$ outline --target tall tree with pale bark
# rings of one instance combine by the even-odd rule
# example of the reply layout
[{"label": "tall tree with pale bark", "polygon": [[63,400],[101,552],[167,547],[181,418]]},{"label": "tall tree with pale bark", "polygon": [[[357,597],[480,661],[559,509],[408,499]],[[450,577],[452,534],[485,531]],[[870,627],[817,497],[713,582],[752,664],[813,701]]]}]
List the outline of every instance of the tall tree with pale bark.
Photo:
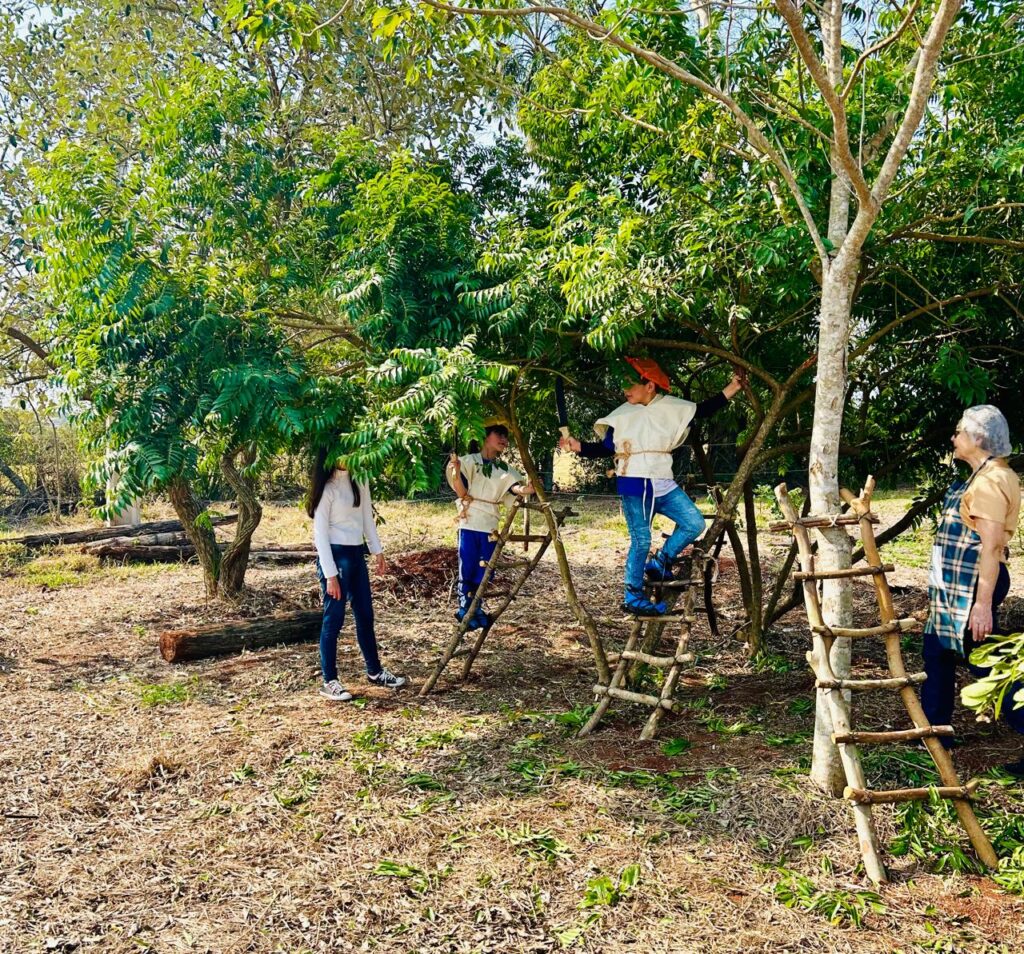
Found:
[{"label": "tall tree with pale bark", "polygon": [[[776,0],[751,5],[728,2],[666,4],[661,0],[597,3],[497,3],[487,6],[439,0],[377,4],[372,23],[397,57],[434,51],[439,59],[460,58],[484,72],[506,78],[512,62],[559,63],[571,74],[573,62],[561,59],[557,39],[568,30],[608,52],[626,90],[656,89],[655,96],[636,95],[637,110],[619,110],[623,122],[672,134],[688,124],[707,134],[709,147],[739,156],[771,198],[779,224],[797,230],[804,263],[819,285],[816,379],[808,474],[812,511],[822,514],[838,513],[840,439],[849,383],[847,371],[856,300],[865,276],[864,248],[892,228],[882,211],[920,176],[931,158],[918,150],[922,128],[947,122],[956,114],[956,90],[949,81],[959,57],[1007,57],[1020,30],[1019,13],[1006,5],[976,4],[949,42],[963,0],[913,1],[904,5]],[[843,778],[826,708],[819,699],[813,777],[822,787],[839,792]],[[821,568],[843,568],[850,560],[850,541],[844,532],[826,529],[817,534]],[[826,581],[823,606],[828,623],[848,625],[851,612],[849,583]],[[837,640],[831,667],[838,675],[849,671],[849,640]],[[573,110],[581,125],[603,107],[596,101]],[[825,175],[809,175],[819,155],[825,159]]]}]

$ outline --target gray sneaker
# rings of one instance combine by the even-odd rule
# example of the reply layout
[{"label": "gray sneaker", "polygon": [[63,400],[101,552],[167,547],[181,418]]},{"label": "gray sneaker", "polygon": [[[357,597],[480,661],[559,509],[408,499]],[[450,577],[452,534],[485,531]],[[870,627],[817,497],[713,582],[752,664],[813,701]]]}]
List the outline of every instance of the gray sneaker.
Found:
[{"label": "gray sneaker", "polygon": [[323,684],[319,690],[319,694],[330,701],[339,702],[346,702],[351,701],[353,697],[351,693],[344,689],[344,688],[337,679]]},{"label": "gray sneaker", "polygon": [[392,689],[398,689],[406,685],[407,681],[406,677],[396,675],[383,667],[380,672],[374,675],[368,675],[367,678],[370,683]]}]

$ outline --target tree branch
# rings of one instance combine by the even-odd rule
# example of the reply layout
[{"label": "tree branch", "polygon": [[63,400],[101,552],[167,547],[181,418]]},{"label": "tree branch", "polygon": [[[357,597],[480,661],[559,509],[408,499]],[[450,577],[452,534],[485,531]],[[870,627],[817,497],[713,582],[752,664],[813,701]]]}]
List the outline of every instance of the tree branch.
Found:
[{"label": "tree branch", "polygon": [[814,218],[792,170],[753,120],[731,96],[662,55],[625,39],[613,31],[604,29],[595,22],[562,7],[546,5],[536,5],[512,8],[462,7],[437,0],[418,0],[422,4],[441,11],[461,16],[476,16],[511,19],[519,19],[532,14],[548,15],[581,31],[596,42],[605,42],[652,66],[660,72],[698,89],[725,107],[734,117],[747,135],[755,149],[771,161],[777,168],[797,204],[819,256],[824,263],[829,257]]}]

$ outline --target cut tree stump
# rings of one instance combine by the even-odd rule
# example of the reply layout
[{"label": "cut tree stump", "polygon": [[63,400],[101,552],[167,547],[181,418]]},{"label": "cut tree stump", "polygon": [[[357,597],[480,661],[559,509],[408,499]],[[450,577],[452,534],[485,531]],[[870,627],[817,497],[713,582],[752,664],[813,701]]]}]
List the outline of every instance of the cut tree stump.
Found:
[{"label": "cut tree stump", "polygon": [[[53,531],[48,533],[6,538],[1,541],[6,544],[18,544],[30,549],[46,546],[65,545],[112,539],[120,537],[130,537],[167,532],[184,531],[179,520],[168,520],[144,523],[134,527],[107,527],[82,530]],[[211,523],[216,526],[237,522],[238,514],[211,517]]]},{"label": "cut tree stump", "polygon": [[254,620],[236,620],[190,629],[166,631],[159,634],[160,653],[164,660],[172,664],[280,645],[316,641],[319,637],[322,621],[322,611],[302,611]]}]

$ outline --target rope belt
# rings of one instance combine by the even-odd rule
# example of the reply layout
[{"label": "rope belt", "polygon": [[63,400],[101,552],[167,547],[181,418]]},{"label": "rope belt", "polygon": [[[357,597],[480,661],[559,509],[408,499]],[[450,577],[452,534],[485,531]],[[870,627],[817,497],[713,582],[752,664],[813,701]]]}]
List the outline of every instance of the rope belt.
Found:
[{"label": "rope belt", "polygon": [[632,455],[651,454],[672,454],[673,449],[644,449],[634,450],[631,441],[628,439],[622,442],[622,451],[616,451],[613,455],[614,459],[618,462],[615,468],[607,472],[607,476],[627,476],[626,471],[628,467],[628,462]]},{"label": "rope belt", "polygon": [[458,521],[463,521],[468,519],[468,513],[470,505],[475,502],[479,503],[490,504],[497,506],[501,504],[502,500],[492,500],[475,497],[467,493],[458,499],[457,504],[459,508]]}]

